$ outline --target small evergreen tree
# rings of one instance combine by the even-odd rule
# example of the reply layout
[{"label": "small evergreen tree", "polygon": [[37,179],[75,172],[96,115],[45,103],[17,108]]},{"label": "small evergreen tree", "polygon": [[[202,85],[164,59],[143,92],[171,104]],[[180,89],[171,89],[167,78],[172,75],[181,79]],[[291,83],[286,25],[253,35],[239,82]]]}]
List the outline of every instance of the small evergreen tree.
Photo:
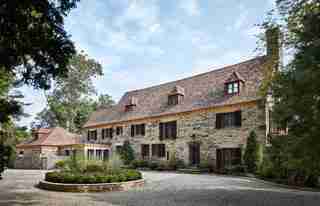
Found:
[{"label": "small evergreen tree", "polygon": [[125,142],[124,140],[124,145],[123,145],[121,153],[121,157],[125,165],[129,165],[135,158],[134,153],[134,151],[129,141],[127,139]]},{"label": "small evergreen tree", "polygon": [[244,162],[246,166],[248,172],[253,173],[254,173],[257,171],[259,162],[259,145],[257,141],[257,136],[255,132],[253,131],[251,131],[247,140],[246,150],[245,151],[244,158]]}]

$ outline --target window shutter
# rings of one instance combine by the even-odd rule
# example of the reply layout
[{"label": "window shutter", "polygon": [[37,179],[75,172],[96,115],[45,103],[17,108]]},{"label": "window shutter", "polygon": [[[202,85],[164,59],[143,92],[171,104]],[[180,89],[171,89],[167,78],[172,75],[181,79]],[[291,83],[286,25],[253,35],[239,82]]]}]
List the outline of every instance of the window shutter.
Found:
[{"label": "window shutter", "polygon": [[90,131],[88,129],[87,134],[87,140],[90,141]]},{"label": "window shutter", "polygon": [[176,139],[177,135],[177,123],[175,120],[172,124],[172,129],[171,127],[172,131],[172,138],[175,139]]},{"label": "window shutter", "polygon": [[216,114],[216,129],[218,129],[222,128],[222,114]]},{"label": "window shutter", "polygon": [[135,131],[135,125],[131,125],[131,137],[134,137]]},{"label": "window shutter", "polygon": [[144,136],[145,134],[145,124],[141,124],[141,135]]},{"label": "window shutter", "polygon": [[110,138],[113,138],[114,128],[109,129],[111,130]]},{"label": "window shutter", "polygon": [[241,120],[242,122],[241,111],[237,111],[236,113],[235,111],[235,126],[237,126],[241,127],[241,122],[242,124]]},{"label": "window shutter", "polygon": [[163,140],[163,134],[164,136],[163,131],[164,124],[163,123],[159,123],[159,139],[162,140]]}]

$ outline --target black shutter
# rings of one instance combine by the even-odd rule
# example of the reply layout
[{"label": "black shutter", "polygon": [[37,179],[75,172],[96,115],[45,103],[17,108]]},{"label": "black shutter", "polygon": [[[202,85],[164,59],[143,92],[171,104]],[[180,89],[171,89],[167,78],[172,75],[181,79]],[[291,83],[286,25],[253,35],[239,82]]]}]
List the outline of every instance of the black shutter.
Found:
[{"label": "black shutter", "polygon": [[135,125],[131,125],[131,137],[134,137],[135,133]]},{"label": "black shutter", "polygon": [[176,139],[177,135],[177,122],[175,121],[173,122],[172,123],[172,129],[171,127],[172,131],[172,138],[175,139]]},{"label": "black shutter", "polygon": [[145,124],[141,124],[141,135],[144,136],[145,134]]},{"label": "black shutter", "polygon": [[216,129],[218,129],[222,128],[222,114],[216,114]]},{"label": "black shutter", "polygon": [[87,140],[90,141],[90,131],[88,129],[87,134]]},{"label": "black shutter", "polygon": [[241,111],[237,111],[234,113],[235,117],[235,126],[241,127],[241,122],[242,118],[241,115]]},{"label": "black shutter", "polygon": [[163,131],[164,125],[165,124],[161,123],[159,125],[159,139],[162,140],[163,140],[163,135],[164,137]]}]

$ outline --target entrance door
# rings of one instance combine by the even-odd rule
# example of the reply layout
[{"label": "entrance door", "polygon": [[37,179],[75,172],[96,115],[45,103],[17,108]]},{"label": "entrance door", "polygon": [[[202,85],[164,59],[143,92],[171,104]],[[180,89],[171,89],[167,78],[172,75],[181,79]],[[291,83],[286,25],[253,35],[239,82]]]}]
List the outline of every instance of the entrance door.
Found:
[{"label": "entrance door", "polygon": [[239,148],[222,148],[216,150],[217,160],[217,167],[218,171],[222,171],[226,168],[231,166],[241,164],[241,149]]},{"label": "entrance door", "polygon": [[189,146],[189,156],[190,164],[194,166],[195,166],[199,165],[200,161],[200,144],[198,143],[190,143]]}]

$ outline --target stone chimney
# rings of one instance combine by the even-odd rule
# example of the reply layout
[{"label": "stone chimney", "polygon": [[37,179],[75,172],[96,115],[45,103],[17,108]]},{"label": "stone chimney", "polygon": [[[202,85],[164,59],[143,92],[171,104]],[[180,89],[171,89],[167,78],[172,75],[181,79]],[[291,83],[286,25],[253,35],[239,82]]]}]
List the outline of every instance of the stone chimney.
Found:
[{"label": "stone chimney", "polygon": [[274,26],[269,28],[266,30],[266,41],[267,53],[267,57],[270,62],[271,66],[273,67],[274,71],[278,71],[279,69],[282,65],[282,53],[281,36],[281,32],[279,27],[278,26]]}]

